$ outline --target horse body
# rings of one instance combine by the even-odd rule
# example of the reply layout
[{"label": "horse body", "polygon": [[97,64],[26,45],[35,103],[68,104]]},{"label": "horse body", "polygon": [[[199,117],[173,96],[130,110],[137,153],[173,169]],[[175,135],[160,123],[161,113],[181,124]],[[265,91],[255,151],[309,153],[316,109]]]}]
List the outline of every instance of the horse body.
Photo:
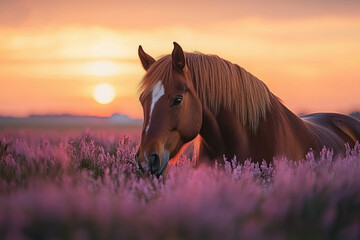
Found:
[{"label": "horse body", "polygon": [[[346,142],[352,147],[360,138],[360,122],[352,117],[339,114],[318,113],[299,117],[286,108],[277,97],[272,94],[263,82],[239,66],[216,56],[193,53],[184,53],[179,45],[174,42],[174,49],[171,55],[167,55],[156,61],[139,47],[139,55],[144,68],[147,72],[142,81],[141,86],[142,92],[140,98],[144,112],[144,124],[140,146],[136,156],[140,168],[159,175],[164,174],[168,161],[178,153],[181,146],[200,135],[201,139],[199,157],[199,162],[211,162],[224,156],[231,160],[236,155],[238,162],[250,158],[254,161],[260,161],[265,160],[270,163],[274,157],[285,157],[296,160],[303,158],[310,149],[319,153],[324,146],[333,150],[335,154],[344,154]],[[157,94],[161,88],[161,95]]]},{"label": "horse body", "polygon": [[[330,113],[316,113],[299,117],[293,113],[275,99],[269,112],[266,119],[261,120],[256,133],[251,131],[240,123],[231,111],[227,110],[221,110],[217,117],[211,114],[208,110],[203,113],[203,127],[200,132],[201,139],[200,152],[200,161],[209,161],[211,164],[213,159],[220,159],[223,155],[228,159],[232,159],[235,155],[240,162],[246,159],[251,159],[258,162],[265,160],[268,164],[275,157],[286,157],[293,160],[303,159],[307,153],[311,150],[316,154],[320,153],[323,147],[333,150],[336,155],[343,155],[345,152],[345,143],[349,143],[350,147],[353,147],[356,141],[360,140],[360,122],[356,119],[345,115]],[[270,114],[275,111],[277,114]]]},{"label": "horse body", "polygon": [[350,147],[354,147],[355,143],[360,140],[360,122],[356,119],[352,117],[345,115],[334,113],[315,113],[311,114],[300,117],[310,128],[314,136],[316,143],[317,148],[314,149],[318,151],[324,146],[337,152],[342,155],[345,152],[344,143],[348,143]]}]

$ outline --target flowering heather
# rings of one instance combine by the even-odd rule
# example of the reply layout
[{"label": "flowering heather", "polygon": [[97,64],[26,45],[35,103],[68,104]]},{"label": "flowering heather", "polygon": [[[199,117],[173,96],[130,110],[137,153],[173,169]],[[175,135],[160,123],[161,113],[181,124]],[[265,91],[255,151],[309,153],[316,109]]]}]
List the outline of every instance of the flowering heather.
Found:
[{"label": "flowering heather", "polygon": [[238,164],[235,160],[218,162],[212,167],[194,167],[195,160],[192,156],[191,149],[181,156],[178,162],[170,166],[165,176],[159,179],[141,175],[136,166],[133,158],[139,139],[114,132],[62,132],[39,130],[1,130],[0,135],[0,239],[360,239],[360,144],[353,149],[348,148],[346,158],[334,159],[331,152],[324,149],[317,160],[310,151],[304,161],[295,162],[285,159],[276,159],[273,165],[257,164],[247,161],[243,164]]}]

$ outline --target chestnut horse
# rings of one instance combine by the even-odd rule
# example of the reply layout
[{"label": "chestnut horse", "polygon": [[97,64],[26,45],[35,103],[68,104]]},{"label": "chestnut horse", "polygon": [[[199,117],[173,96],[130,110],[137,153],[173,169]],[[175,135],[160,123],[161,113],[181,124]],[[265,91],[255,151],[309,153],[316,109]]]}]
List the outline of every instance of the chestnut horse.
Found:
[{"label": "chestnut horse", "polygon": [[311,148],[315,152],[319,152],[324,146],[333,150],[335,154],[344,154],[346,142],[352,147],[360,138],[360,121],[349,116],[333,113],[318,113],[299,117],[286,108],[278,98],[272,94],[264,83],[241,67],[217,56],[198,53],[184,53],[181,47],[174,41],[174,48],[171,55],[167,55],[156,61],[139,46],[139,56],[146,73],[142,80],[140,87],[141,94],[139,99],[143,107],[144,121],[140,145],[136,155],[137,163],[142,171],[150,172],[158,176],[164,173],[168,163],[179,151],[182,146],[199,135],[200,139],[199,161],[219,159],[224,156],[231,160],[235,155],[240,162],[250,157],[253,161],[260,161],[264,159],[270,163],[274,157],[284,156],[290,159],[302,159]]}]

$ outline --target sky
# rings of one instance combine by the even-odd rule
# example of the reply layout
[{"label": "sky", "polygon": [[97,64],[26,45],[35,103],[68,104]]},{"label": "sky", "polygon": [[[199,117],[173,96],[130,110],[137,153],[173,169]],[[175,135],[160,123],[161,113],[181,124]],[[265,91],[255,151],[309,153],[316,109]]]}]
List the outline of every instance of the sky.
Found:
[{"label": "sky", "polygon": [[[154,58],[171,53],[174,41],[178,42],[186,52],[197,51],[208,54],[215,54],[241,66],[265,82],[272,92],[280,98],[289,109],[296,113],[325,112],[329,111],[347,113],[360,109],[360,0],[336,0],[270,0],[266,1],[220,0],[147,1],[143,0],[124,1],[106,0],[102,1],[88,0],[69,1],[39,0],[0,0],[0,115],[13,116],[26,116],[30,114],[67,114],[108,116],[116,112],[139,118],[143,115],[138,99],[138,86],[144,72],[137,55],[137,49],[140,44]],[[114,87],[115,98],[110,104],[99,104],[93,97],[94,88],[103,82]]]}]

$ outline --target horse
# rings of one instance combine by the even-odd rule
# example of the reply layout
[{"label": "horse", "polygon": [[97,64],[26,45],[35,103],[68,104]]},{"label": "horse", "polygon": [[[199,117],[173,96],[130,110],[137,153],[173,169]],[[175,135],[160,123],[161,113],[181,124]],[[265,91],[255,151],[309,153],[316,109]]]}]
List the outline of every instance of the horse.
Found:
[{"label": "horse", "polygon": [[227,158],[231,159],[235,156],[239,162],[249,159],[258,162],[265,160],[268,164],[276,157],[284,157],[295,160],[303,159],[309,151],[319,152],[325,147],[332,150],[336,154],[345,154],[347,143],[352,148],[360,138],[360,121],[349,116],[335,113],[316,113],[299,117],[284,106],[281,100],[273,94],[263,82],[240,66],[232,63],[215,55],[208,55],[197,52],[191,53],[184,52],[179,44],[175,42],[171,55],[166,55],[157,60],[146,53],[140,44],[138,51],[139,58],[146,73],[142,79],[139,88],[140,95],[139,100],[143,109],[144,120],[139,147],[135,155],[136,162],[141,171],[151,173],[157,176],[163,175],[170,160],[178,153],[182,146],[199,136],[200,147],[199,151],[198,162],[212,163],[217,159]]}]

